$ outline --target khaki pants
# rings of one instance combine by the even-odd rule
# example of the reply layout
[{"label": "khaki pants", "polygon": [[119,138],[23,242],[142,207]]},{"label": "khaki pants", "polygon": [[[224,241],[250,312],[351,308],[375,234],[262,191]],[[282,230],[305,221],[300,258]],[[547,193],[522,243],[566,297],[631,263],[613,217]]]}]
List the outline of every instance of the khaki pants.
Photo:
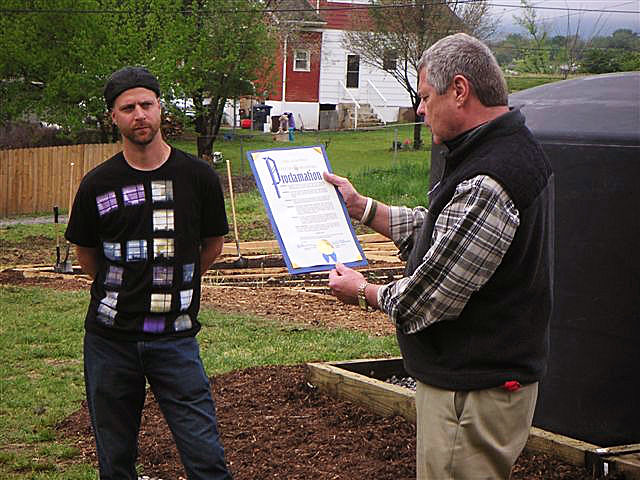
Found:
[{"label": "khaki pants", "polygon": [[424,480],[486,480],[508,479],[513,465],[527,442],[537,398],[538,383],[529,384],[514,392],[509,392],[500,387],[466,392],[455,392],[437,388],[417,382],[416,400],[417,420],[417,480]]}]

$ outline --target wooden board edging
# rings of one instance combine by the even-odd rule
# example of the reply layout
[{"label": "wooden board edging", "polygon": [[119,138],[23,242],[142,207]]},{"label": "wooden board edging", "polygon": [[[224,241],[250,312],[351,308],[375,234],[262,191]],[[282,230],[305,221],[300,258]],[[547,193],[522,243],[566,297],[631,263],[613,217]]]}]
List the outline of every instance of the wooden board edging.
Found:
[{"label": "wooden board edging", "polygon": [[378,414],[384,416],[393,416],[398,415],[415,424],[416,420],[414,393],[408,389],[352,372],[343,369],[329,363],[307,363],[306,368],[307,379],[310,383],[320,389],[336,397],[348,400],[366,407]]},{"label": "wooden board edging", "polygon": [[[388,362],[399,359],[388,359],[362,359],[339,362],[306,363],[306,373],[307,381],[319,389],[335,397],[354,402],[382,416],[400,415],[412,423],[416,424],[415,394],[412,390],[402,387],[358,373],[348,370],[350,368],[373,364],[377,361]],[[592,470],[595,475],[603,475],[603,471],[623,473],[625,480],[640,480],[640,453],[631,453],[622,455],[604,456],[597,454],[603,450],[599,446],[562,435],[532,427],[525,449],[531,452],[542,453],[558,458],[568,463]]]},{"label": "wooden board edging", "polygon": [[[371,251],[377,251],[381,248],[387,251],[395,252],[397,249],[391,240],[377,233],[371,234],[356,235],[364,250]],[[277,241],[274,239],[272,240],[264,240],[239,242],[239,249],[242,254],[259,253],[267,254],[270,253],[279,253],[280,249]],[[222,254],[227,255],[237,255],[237,245],[233,242],[226,242],[223,246]],[[391,255],[391,257],[398,261],[397,257]]]}]

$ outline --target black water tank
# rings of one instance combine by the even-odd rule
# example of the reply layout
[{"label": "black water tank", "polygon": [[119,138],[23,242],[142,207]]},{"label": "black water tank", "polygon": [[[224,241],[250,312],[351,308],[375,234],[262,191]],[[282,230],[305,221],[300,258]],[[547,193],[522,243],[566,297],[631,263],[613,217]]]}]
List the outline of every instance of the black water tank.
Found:
[{"label": "black water tank", "polygon": [[[553,83],[515,93],[510,96],[510,106],[521,106],[529,127],[543,146],[551,162],[555,176],[555,226],[554,307],[551,322],[551,341],[548,373],[541,383],[534,425],[543,429],[602,446],[640,443],[640,413],[637,408],[640,373],[640,196],[640,72],[585,77]],[[438,180],[443,168],[441,148],[435,147],[432,156],[432,186]]]}]

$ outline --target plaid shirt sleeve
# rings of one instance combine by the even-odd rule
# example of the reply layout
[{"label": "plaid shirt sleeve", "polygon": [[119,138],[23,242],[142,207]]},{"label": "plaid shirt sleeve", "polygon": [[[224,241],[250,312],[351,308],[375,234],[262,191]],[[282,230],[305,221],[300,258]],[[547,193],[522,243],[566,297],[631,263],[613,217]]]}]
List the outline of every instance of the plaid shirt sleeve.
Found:
[{"label": "plaid shirt sleeve", "polygon": [[401,260],[407,260],[411,250],[413,235],[418,232],[422,225],[427,213],[427,209],[423,207],[418,207],[411,209],[404,207],[390,206],[390,226],[391,238],[400,251],[398,255]]},{"label": "plaid shirt sleeve", "polygon": [[[481,288],[495,272],[514,237],[519,223],[519,212],[502,186],[489,176],[481,175],[459,183],[451,200],[436,219],[431,245],[422,262],[413,274],[383,286],[378,292],[378,305],[405,334],[415,333],[439,321],[457,318],[473,292]],[[400,250],[401,258],[408,256],[407,246],[416,229],[422,225],[426,210],[420,208],[411,210],[403,207],[392,207],[390,215],[390,223],[392,238]]]}]

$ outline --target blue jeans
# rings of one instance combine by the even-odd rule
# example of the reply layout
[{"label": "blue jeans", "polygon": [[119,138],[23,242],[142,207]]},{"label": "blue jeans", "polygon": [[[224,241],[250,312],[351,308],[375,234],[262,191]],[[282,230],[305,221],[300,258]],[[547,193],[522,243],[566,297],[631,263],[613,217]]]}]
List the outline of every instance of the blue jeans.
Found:
[{"label": "blue jeans", "polygon": [[149,342],[118,342],[87,332],[84,341],[84,363],[86,392],[98,456],[101,480],[136,480],[135,463],[138,451],[138,436],[145,396],[147,380],[171,430],[189,480],[226,480],[232,478],[227,468],[217,428],[215,405],[211,393],[210,385],[200,358],[198,343],[194,337],[162,339]]}]

